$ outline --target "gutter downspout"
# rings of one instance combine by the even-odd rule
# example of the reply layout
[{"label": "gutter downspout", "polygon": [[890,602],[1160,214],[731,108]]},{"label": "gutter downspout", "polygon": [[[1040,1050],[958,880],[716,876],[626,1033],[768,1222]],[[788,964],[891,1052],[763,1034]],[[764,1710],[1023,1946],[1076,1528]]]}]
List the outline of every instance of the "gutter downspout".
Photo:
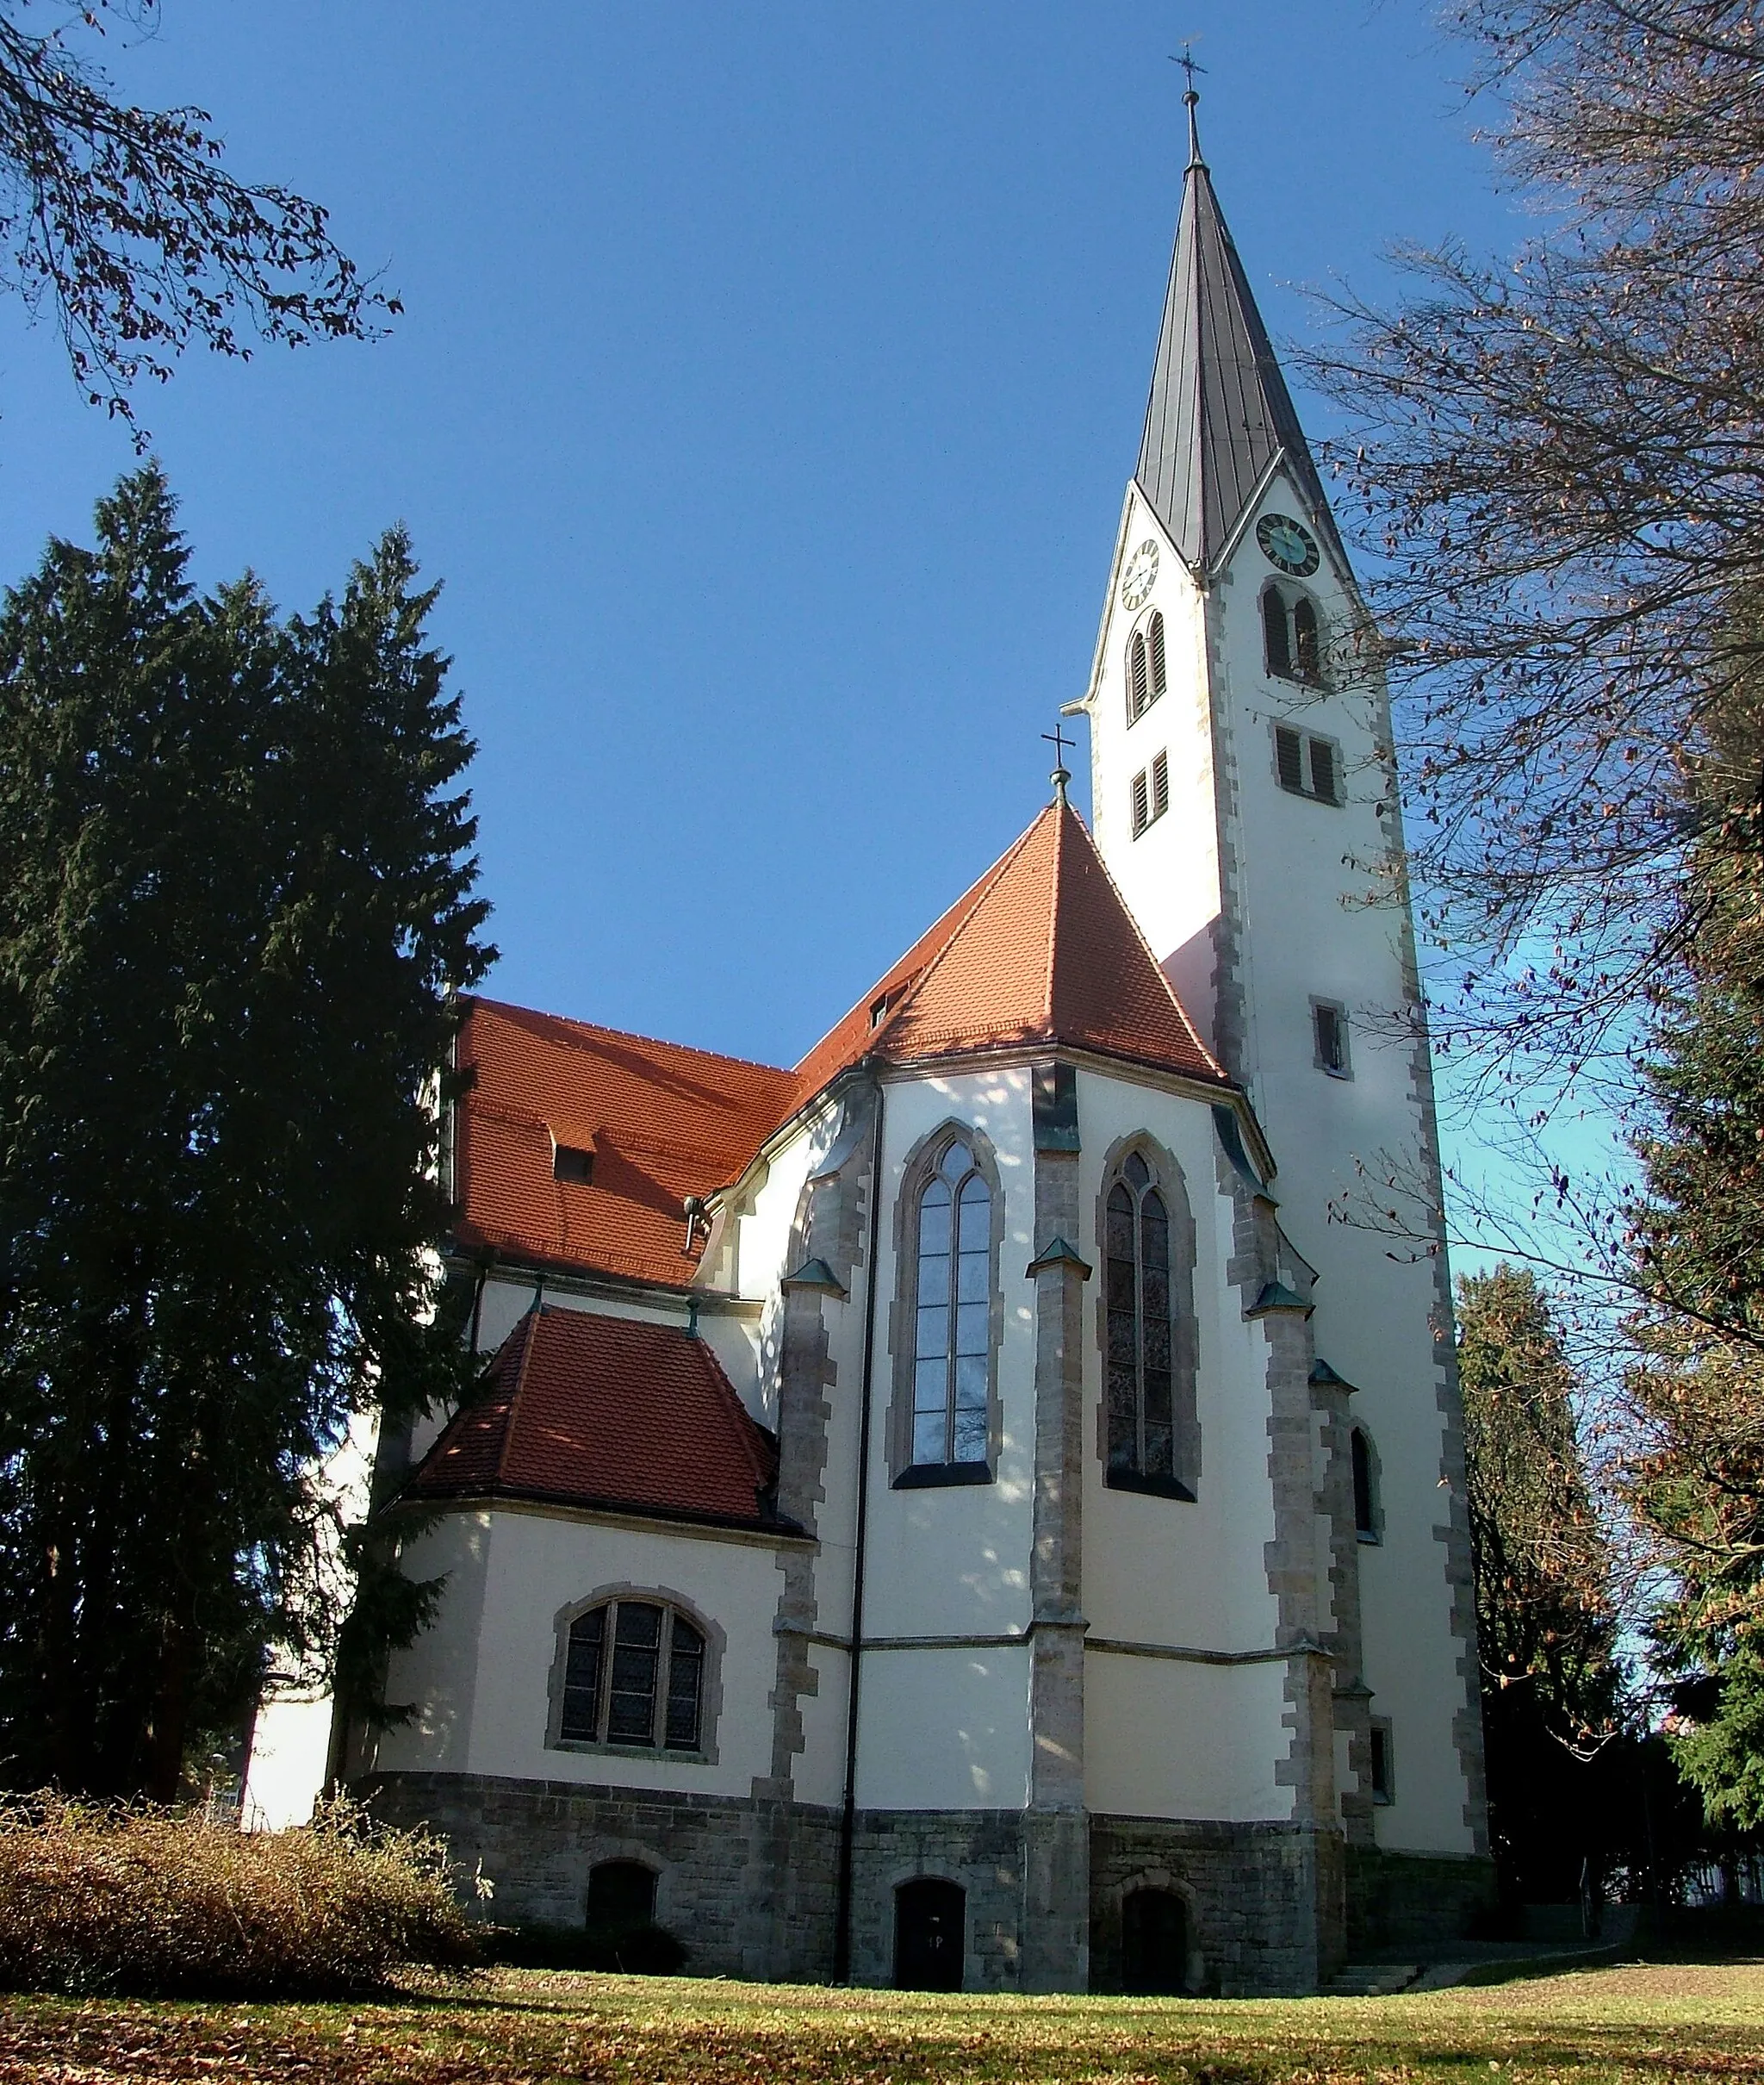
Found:
[{"label": "gutter downspout", "polygon": [[871,1171],[868,1251],[869,1261],[860,1391],[860,1404],[843,1799],[840,1832],[833,1980],[836,1985],[850,1983],[860,1687],[866,1554],[868,1481],[872,1435],[873,1363],[883,1173],[885,1089],[879,1074],[876,1080],[875,1143]]}]

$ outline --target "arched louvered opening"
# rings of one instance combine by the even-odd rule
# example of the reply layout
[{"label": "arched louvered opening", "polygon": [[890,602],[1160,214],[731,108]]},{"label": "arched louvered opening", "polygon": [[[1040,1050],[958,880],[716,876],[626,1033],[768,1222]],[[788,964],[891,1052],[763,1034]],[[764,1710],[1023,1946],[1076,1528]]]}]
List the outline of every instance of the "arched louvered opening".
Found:
[{"label": "arched louvered opening", "polygon": [[1294,667],[1298,678],[1311,682],[1320,682],[1321,675],[1320,626],[1315,607],[1307,596],[1301,595],[1293,605],[1292,613]]},{"label": "arched louvered opening", "polygon": [[1292,678],[1293,668],[1292,633],[1287,606],[1277,588],[1271,583],[1263,590],[1262,602],[1266,669],[1271,676]]},{"label": "arched louvered opening", "polygon": [[1147,650],[1145,634],[1142,631],[1135,631],[1129,642],[1127,664],[1128,723],[1137,720],[1148,706],[1151,700]]},{"label": "arched louvered opening", "polygon": [[1165,619],[1161,612],[1154,611],[1149,619],[1146,634],[1150,678],[1151,700],[1156,701],[1166,692],[1167,680]]}]

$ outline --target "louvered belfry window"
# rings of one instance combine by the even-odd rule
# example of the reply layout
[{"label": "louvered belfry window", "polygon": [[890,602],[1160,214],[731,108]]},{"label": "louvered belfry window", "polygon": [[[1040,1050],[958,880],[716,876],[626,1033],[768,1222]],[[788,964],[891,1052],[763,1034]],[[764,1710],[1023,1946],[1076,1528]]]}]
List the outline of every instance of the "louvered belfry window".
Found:
[{"label": "louvered belfry window", "polygon": [[967,1143],[959,1137],[950,1142],[920,1193],[917,1214],[915,1350],[910,1462],[915,1466],[984,1465],[988,1461],[991,1322],[991,1193]]},{"label": "louvered belfry window", "polygon": [[1132,778],[1131,791],[1131,812],[1133,836],[1136,838],[1146,831],[1151,820],[1148,774],[1146,770],[1141,770]]},{"label": "louvered belfry window", "polygon": [[1130,725],[1167,691],[1167,672],[1165,620],[1161,612],[1153,611],[1143,626],[1134,631],[1128,643],[1127,659],[1127,710]]},{"label": "louvered belfry window", "polygon": [[1167,752],[1161,751],[1154,757],[1150,769],[1151,787],[1151,817],[1152,820],[1161,818],[1169,807],[1169,784]]},{"label": "louvered belfry window", "polygon": [[695,1752],[701,1746],[705,1641],[702,1632],[674,1609],[655,1602],[623,1598],[594,1606],[575,1618],[568,1630],[558,1736],[562,1741]]},{"label": "louvered belfry window", "polygon": [[1275,726],[1276,770],[1281,787],[1291,793],[1306,796],[1317,801],[1338,806],[1341,803],[1338,751],[1334,742],[1283,725]]},{"label": "louvered belfry window", "polygon": [[1148,621],[1147,636],[1151,684],[1151,698],[1154,702],[1166,692],[1167,681],[1165,623],[1161,612],[1154,611]]},{"label": "louvered belfry window", "polygon": [[1176,1437],[1173,1392],[1171,1229],[1167,1207],[1143,1155],[1130,1153],[1109,1192],[1105,1207],[1107,1347],[1107,1455],[1109,1477],[1176,1480]]},{"label": "louvered belfry window", "polygon": [[1272,676],[1291,678],[1293,670],[1291,633],[1287,606],[1277,588],[1270,583],[1264,591],[1262,597],[1266,671]]}]

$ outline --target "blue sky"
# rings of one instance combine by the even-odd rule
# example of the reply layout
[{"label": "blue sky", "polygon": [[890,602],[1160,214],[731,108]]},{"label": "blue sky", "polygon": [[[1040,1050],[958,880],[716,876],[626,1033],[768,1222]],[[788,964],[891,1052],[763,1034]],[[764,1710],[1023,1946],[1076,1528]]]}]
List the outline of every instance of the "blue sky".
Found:
[{"label": "blue sky", "polygon": [[[113,83],[133,99],[210,109],[240,175],[281,181],[327,203],[340,241],[406,302],[389,339],[224,363],[201,353],[142,403],[207,581],[252,566],[284,606],[308,605],[394,520],[407,523],[425,572],[446,582],[435,621],[481,748],[474,778],[502,997],[741,1055],[792,1061],[1028,820],[1041,802],[1057,705],[1083,691],[1123,485],[1134,457],[1185,154],[1175,52],[1188,34],[1203,65],[1202,136],[1223,206],[1276,336],[1308,329],[1304,284],[1386,285],[1380,249],[1404,238],[1506,248],[1521,227],[1494,193],[1458,86],[1466,54],[1435,34],[1425,1],[1189,0],[1181,9],[1104,0],[675,0],[668,6],[539,0],[517,9],[414,0],[165,0],[163,28],[147,41],[109,40]],[[0,577],[22,576],[51,532],[86,538],[92,502],[133,459],[125,433],[78,401],[52,327],[28,328],[11,301],[0,304]]]}]

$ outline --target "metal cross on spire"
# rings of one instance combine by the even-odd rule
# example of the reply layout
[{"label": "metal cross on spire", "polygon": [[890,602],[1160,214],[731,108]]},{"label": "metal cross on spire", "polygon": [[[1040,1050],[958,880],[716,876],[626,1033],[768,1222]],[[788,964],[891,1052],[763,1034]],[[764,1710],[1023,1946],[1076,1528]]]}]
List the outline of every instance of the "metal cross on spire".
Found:
[{"label": "metal cross on spire", "polygon": [[1063,804],[1066,801],[1065,791],[1071,779],[1071,774],[1065,762],[1065,755],[1069,748],[1075,749],[1077,742],[1065,740],[1061,725],[1057,722],[1054,732],[1041,734],[1042,739],[1055,745],[1057,764],[1050,777],[1055,787],[1057,802]]},{"label": "metal cross on spire", "polygon": [[1171,53],[1171,61],[1182,67],[1187,78],[1187,87],[1183,98],[1188,113],[1189,140],[1189,166],[1203,165],[1199,147],[1196,110],[1200,96],[1195,85],[1195,76],[1208,70],[1192,57],[1192,39],[1184,39],[1183,51],[1179,58]]}]

